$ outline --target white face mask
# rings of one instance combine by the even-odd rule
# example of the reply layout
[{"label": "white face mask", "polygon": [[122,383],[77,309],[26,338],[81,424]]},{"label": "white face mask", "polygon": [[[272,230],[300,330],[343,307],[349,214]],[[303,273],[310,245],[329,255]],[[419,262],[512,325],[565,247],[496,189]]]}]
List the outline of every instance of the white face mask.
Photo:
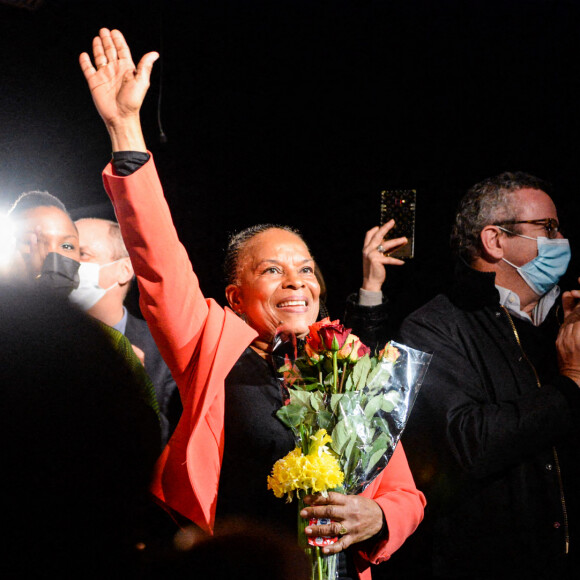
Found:
[{"label": "white face mask", "polygon": [[100,270],[105,267],[119,262],[121,259],[102,265],[90,262],[81,262],[78,272],[79,278],[79,286],[69,294],[69,298],[71,302],[75,304],[83,310],[86,311],[93,307],[110,290],[119,284],[116,282],[108,288],[102,288],[99,283]]}]

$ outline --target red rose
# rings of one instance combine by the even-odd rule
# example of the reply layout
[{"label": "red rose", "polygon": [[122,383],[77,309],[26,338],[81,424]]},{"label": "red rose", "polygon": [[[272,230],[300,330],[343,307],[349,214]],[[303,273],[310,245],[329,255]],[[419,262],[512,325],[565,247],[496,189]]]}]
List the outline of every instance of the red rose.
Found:
[{"label": "red rose", "polygon": [[325,348],[332,351],[337,351],[341,349],[350,334],[351,329],[347,329],[341,324],[333,323],[322,327],[317,331]]},{"label": "red rose", "polygon": [[312,358],[314,354],[318,354],[322,352],[324,348],[322,341],[319,335],[319,330],[326,326],[331,326],[339,323],[338,319],[332,322],[327,316],[326,318],[309,326],[309,333],[306,338],[307,354]]},{"label": "red rose", "polygon": [[338,353],[338,358],[341,360],[347,360],[352,363],[356,362],[365,355],[370,353],[370,348],[363,344],[357,336],[351,333],[347,338],[344,344]]},{"label": "red rose", "polygon": [[358,357],[359,359],[366,355],[370,354],[371,350],[370,347],[367,346],[361,342],[358,349]]},{"label": "red rose", "polygon": [[306,343],[304,347],[305,352],[311,362],[311,364],[315,364],[323,358],[323,356],[321,353],[321,343],[318,337],[318,342],[319,342],[318,346],[320,350],[316,350],[312,348],[308,341]]}]

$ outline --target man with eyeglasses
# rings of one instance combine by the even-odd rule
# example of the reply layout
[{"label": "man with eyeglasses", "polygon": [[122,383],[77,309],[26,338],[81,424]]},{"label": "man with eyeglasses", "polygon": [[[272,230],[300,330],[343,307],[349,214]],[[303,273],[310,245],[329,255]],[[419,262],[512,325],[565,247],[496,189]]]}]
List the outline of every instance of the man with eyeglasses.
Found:
[{"label": "man with eyeglasses", "polygon": [[438,296],[404,320],[399,337],[404,344],[435,353],[402,439],[418,486],[428,497],[424,523],[392,559],[392,578],[424,578],[515,579],[571,578],[580,545],[580,479],[579,468],[580,346],[579,291],[560,293],[557,283],[566,270],[570,259],[570,246],[560,231],[556,208],[543,181],[524,173],[504,173],[473,186],[460,203],[450,241],[458,259],[453,290]]}]

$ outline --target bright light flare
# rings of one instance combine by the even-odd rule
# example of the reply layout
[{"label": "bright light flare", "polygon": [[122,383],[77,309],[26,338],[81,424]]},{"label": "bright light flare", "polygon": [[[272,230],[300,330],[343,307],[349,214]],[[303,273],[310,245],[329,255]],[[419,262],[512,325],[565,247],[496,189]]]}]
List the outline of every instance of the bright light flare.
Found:
[{"label": "bright light flare", "polygon": [[16,242],[12,220],[7,215],[0,213],[0,270],[4,270],[8,268],[14,257]]}]

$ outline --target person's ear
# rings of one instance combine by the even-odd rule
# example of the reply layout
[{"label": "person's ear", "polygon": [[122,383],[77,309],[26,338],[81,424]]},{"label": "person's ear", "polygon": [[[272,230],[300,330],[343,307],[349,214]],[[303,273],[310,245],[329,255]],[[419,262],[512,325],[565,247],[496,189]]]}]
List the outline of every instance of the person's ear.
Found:
[{"label": "person's ear", "polygon": [[121,259],[119,266],[118,282],[120,286],[122,286],[128,283],[132,280],[134,276],[134,272],[131,261],[129,257],[126,257]]},{"label": "person's ear", "polygon": [[227,301],[233,311],[239,314],[243,314],[243,310],[244,306],[240,287],[234,284],[230,284],[226,287],[225,292]]},{"label": "person's ear", "polygon": [[480,234],[480,238],[483,256],[486,260],[496,262],[501,260],[504,255],[504,245],[506,238],[506,236],[497,226],[489,225],[484,227]]}]

